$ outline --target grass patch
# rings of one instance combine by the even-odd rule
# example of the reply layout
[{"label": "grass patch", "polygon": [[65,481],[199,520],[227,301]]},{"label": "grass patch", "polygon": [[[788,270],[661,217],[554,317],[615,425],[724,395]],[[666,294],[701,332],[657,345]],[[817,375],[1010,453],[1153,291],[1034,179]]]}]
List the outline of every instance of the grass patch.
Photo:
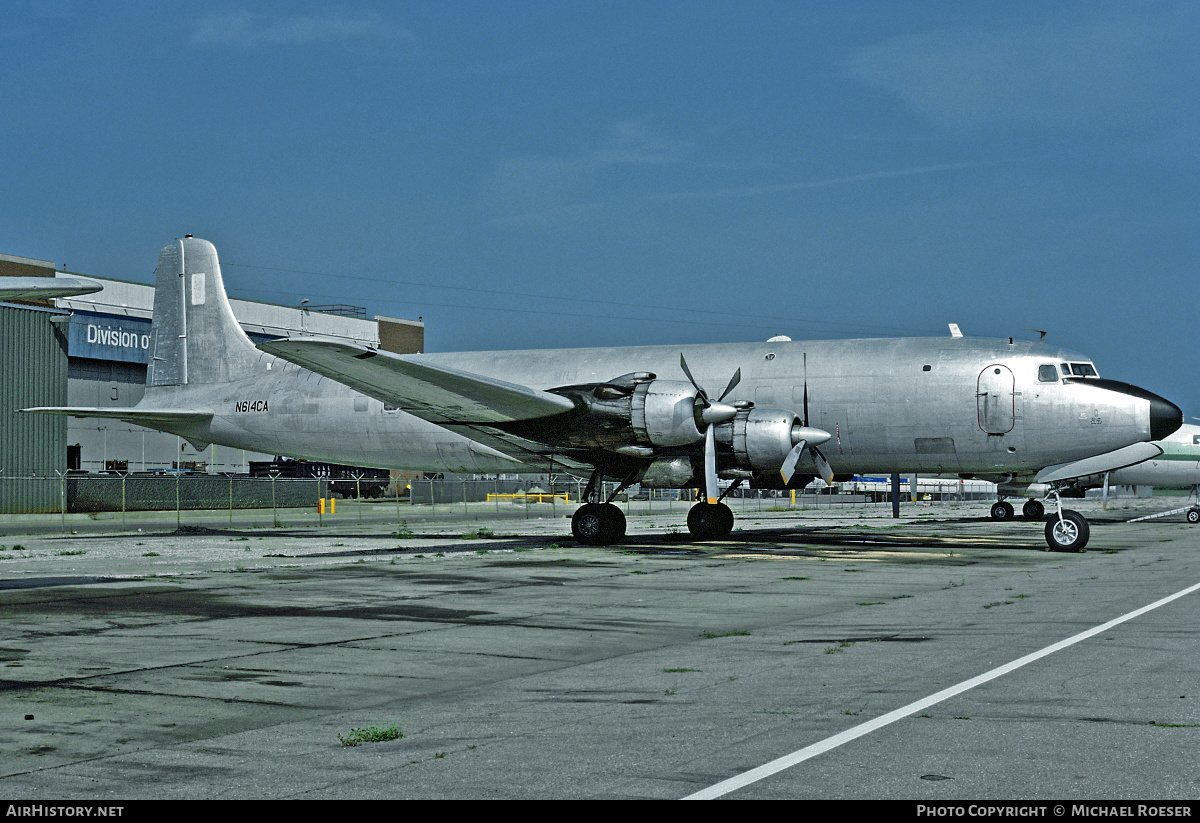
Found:
[{"label": "grass patch", "polygon": [[699,636],[705,639],[712,639],[724,637],[739,636],[750,636],[750,632],[746,631],[733,631],[721,633],[714,633],[706,631]]},{"label": "grass patch", "polygon": [[859,602],[855,605],[864,606],[883,605],[885,601],[875,601],[871,602]]},{"label": "grass patch", "polygon": [[141,554],[144,557],[155,557],[159,556],[159,553],[152,551]]},{"label": "grass patch", "polygon": [[473,540],[478,539],[491,538],[496,536],[493,531],[485,527],[480,527],[477,530],[463,534],[463,539]]},{"label": "grass patch", "polygon": [[701,670],[691,668],[681,667],[675,668],[666,668],[662,670],[665,673],[677,673],[696,672],[700,672]]},{"label": "grass patch", "polygon": [[67,556],[82,555],[86,553],[86,550],[68,550],[56,553],[60,556]]},{"label": "grass patch", "polygon": [[802,576],[787,576],[780,579],[787,580],[795,580],[800,581],[809,580],[810,578]]},{"label": "grass patch", "polygon": [[348,736],[337,735],[343,747],[350,747],[369,742],[383,742],[403,738],[404,736],[396,723],[386,726],[369,726],[364,728],[352,729]]}]

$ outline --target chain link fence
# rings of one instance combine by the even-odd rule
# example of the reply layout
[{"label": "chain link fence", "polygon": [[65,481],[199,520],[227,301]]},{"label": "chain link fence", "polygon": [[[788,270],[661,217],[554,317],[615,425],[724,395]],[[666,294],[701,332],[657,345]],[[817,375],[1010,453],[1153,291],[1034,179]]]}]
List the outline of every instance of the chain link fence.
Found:
[{"label": "chain link fence", "polygon": [[[213,526],[234,525],[236,512],[258,512],[254,522],[281,526],[282,510],[292,526],[388,520],[397,522],[443,517],[488,518],[538,518],[568,516],[577,508],[587,487],[586,479],[565,475],[547,479],[419,479],[389,483],[375,499],[323,478],[291,479],[180,472],[174,473],[66,473],[51,477],[7,477],[0,473],[0,514],[61,514],[65,527],[67,514],[109,519],[139,512],[175,512],[177,524],[206,517]],[[734,489],[723,499],[736,513],[890,504],[890,486],[886,483],[858,481],[828,488],[793,490]],[[601,499],[611,499],[629,515],[684,515],[697,498],[693,489],[643,489],[635,485],[613,496],[618,484],[605,482]],[[914,496],[905,482],[901,500],[931,504],[995,499],[994,485],[965,486],[959,481],[920,480]]]}]

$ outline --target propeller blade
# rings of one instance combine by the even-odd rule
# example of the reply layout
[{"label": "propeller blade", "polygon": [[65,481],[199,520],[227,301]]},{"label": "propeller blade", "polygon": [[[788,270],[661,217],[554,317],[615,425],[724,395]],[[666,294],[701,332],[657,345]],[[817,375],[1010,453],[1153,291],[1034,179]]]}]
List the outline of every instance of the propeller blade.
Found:
[{"label": "propeller blade", "polygon": [[718,399],[719,402],[724,400],[740,382],[741,378],[741,372],[739,367],[732,377],[729,383]]},{"label": "propeller blade", "polygon": [[807,354],[803,353],[803,368],[804,372],[803,385],[803,426],[809,427],[809,407],[807,383]]},{"label": "propeller blade", "polygon": [[791,450],[784,460],[780,470],[781,476],[785,484],[790,483],[800,456],[807,446],[806,440],[800,440]]},{"label": "propeller blade", "polygon": [[834,474],[832,469],[829,464],[820,451],[815,448],[810,448],[810,454],[819,471],[821,476],[827,484],[831,484],[833,479]]},{"label": "propeller blade", "polygon": [[697,391],[698,397],[702,397],[707,404],[707,396],[703,389],[698,384],[687,365],[683,354],[681,352],[680,363],[681,367],[687,377],[693,386]]},{"label": "propeller blade", "polygon": [[707,503],[714,504],[718,502],[715,435],[714,426],[708,425],[705,431],[705,449],[704,453],[705,487]]}]

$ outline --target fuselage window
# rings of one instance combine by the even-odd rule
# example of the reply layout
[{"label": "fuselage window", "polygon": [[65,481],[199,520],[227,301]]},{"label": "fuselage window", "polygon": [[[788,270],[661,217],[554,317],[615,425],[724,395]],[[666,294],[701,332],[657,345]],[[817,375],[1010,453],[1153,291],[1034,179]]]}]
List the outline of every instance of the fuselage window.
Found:
[{"label": "fuselage window", "polygon": [[1091,363],[1072,363],[1072,371],[1075,376],[1086,377],[1094,377],[1098,376],[1096,371]]},{"label": "fuselage window", "polygon": [[1054,364],[1044,364],[1039,366],[1038,376],[1039,382],[1058,382],[1058,372]]}]

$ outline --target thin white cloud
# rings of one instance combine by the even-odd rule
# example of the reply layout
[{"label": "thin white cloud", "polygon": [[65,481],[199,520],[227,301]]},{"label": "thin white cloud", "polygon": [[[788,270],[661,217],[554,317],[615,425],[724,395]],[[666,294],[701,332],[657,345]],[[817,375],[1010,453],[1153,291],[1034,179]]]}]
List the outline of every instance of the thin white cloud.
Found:
[{"label": "thin white cloud", "polygon": [[1000,126],[1053,129],[1100,134],[1143,129],[1148,112],[1172,111],[1171,101],[1185,102],[1188,118],[1196,112],[1191,100],[1197,77],[1194,38],[1196,17],[1194,6],[1169,4],[1152,6],[1135,5],[1063,7],[1062,13],[1031,20],[930,31],[895,39],[862,50],[843,62],[843,69],[850,78],[889,93],[948,130],[988,129]]},{"label": "thin white cloud", "polygon": [[978,167],[980,163],[966,162],[964,163],[940,164],[896,170],[874,172],[819,180],[756,186],[732,187],[693,192],[655,194],[651,199],[660,200],[693,200],[750,197],[867,182],[886,179],[960,170]]},{"label": "thin white cloud", "polygon": [[332,9],[310,13],[278,14],[240,9],[230,9],[209,14],[194,21],[190,42],[196,46],[247,49],[271,47],[305,46],[326,43],[370,43],[400,45],[411,50],[416,42],[411,31],[398,25],[372,10],[349,10]]},{"label": "thin white cloud", "polygon": [[602,179],[607,172],[624,167],[660,166],[682,162],[688,151],[688,146],[665,137],[641,120],[625,120],[609,125],[602,139],[594,146],[571,156],[540,155],[504,158],[498,162],[487,185],[486,199],[495,215],[491,222],[498,225],[543,225],[559,221],[576,221],[594,216],[603,210],[601,203],[595,199],[596,187],[604,187]]}]

